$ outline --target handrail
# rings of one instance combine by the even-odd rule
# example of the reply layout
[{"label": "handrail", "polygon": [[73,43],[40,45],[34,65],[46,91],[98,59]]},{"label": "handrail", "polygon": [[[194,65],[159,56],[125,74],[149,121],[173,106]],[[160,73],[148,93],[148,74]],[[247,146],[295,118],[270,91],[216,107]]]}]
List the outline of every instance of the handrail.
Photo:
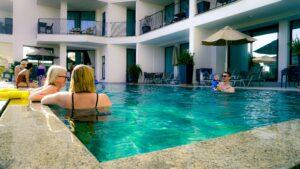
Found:
[{"label": "handrail", "polygon": [[84,20],[63,19],[57,18],[39,18],[38,21],[37,26],[38,34],[71,34],[75,35],[82,34],[89,35],[102,36],[106,36],[107,24],[100,21]]},{"label": "handrail", "polygon": [[[188,11],[183,11],[183,9],[180,9],[180,3],[176,3],[175,5],[174,3],[174,10],[173,18],[170,19],[172,20],[166,20],[166,15],[165,10],[162,10],[154,13],[150,15],[145,16],[144,18],[139,21],[140,25],[140,34],[143,34],[160,28],[173,23],[183,20],[189,17]],[[175,11],[176,7],[178,10],[179,11]]]}]

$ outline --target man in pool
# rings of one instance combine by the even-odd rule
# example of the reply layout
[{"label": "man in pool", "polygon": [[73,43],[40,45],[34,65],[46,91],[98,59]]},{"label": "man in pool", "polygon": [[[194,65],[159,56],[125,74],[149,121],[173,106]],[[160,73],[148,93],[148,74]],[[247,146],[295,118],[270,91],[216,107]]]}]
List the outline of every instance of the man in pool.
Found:
[{"label": "man in pool", "polygon": [[222,82],[220,82],[217,88],[219,91],[227,93],[233,93],[235,92],[235,88],[231,86],[230,82],[231,74],[230,72],[224,72],[222,75]]}]

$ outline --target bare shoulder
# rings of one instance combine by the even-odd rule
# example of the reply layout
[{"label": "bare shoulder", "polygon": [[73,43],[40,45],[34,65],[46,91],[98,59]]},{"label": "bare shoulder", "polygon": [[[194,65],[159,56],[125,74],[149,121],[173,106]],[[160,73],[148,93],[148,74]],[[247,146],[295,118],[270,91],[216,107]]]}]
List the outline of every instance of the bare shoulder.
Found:
[{"label": "bare shoulder", "polygon": [[97,95],[99,96],[98,104],[98,107],[111,107],[112,105],[112,104],[109,98],[106,94],[102,93],[101,93]]}]

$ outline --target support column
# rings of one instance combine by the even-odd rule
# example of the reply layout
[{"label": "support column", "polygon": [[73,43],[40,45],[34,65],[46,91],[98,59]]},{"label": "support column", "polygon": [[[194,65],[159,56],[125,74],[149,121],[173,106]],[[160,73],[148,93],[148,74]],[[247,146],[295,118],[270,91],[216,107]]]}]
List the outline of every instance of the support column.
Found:
[{"label": "support column", "polygon": [[281,70],[282,70],[288,66],[289,62],[289,48],[288,44],[289,40],[289,22],[287,20],[279,22],[279,29],[278,36],[279,34],[278,51],[278,82],[281,82]]},{"label": "support column", "polygon": [[197,0],[189,0],[189,15],[190,17],[194,17],[195,16],[197,12],[196,8],[197,6]]},{"label": "support column", "polygon": [[98,79],[98,81],[102,80],[102,62],[101,49],[99,46],[97,49],[96,47],[95,58],[95,77],[97,81]]},{"label": "support column", "polygon": [[96,35],[99,35],[97,36],[101,35],[101,36],[103,35],[99,33],[102,32],[102,14],[100,9],[97,9],[96,12],[96,19],[95,17],[96,21],[95,25],[96,27]]},{"label": "support column", "polygon": [[66,61],[67,59],[67,49],[66,44],[63,43],[59,45],[59,65],[63,67],[67,67]]},{"label": "support column", "polygon": [[113,8],[111,3],[108,3],[107,8],[106,17],[106,21],[105,25],[107,22],[106,29],[106,36],[110,37],[111,35],[111,24],[110,24],[112,21],[112,17],[111,19],[112,14],[110,14],[110,12],[114,12]]},{"label": "support column", "polygon": [[174,14],[178,14],[180,11],[180,1],[178,0],[174,0],[174,5],[175,3],[174,8]]},{"label": "support column", "polygon": [[[195,51],[196,52],[195,48],[196,44],[195,46],[196,42],[196,29],[197,28],[193,27],[189,29],[189,51],[190,53],[194,53],[195,54],[193,59],[194,61],[195,64],[196,62],[196,55]],[[196,72],[197,64],[194,65],[193,74],[193,78],[192,83],[196,82]]]},{"label": "support column", "polygon": [[60,20],[61,18],[60,23],[60,33],[65,34],[67,33],[67,9],[68,11],[67,6],[67,2],[66,0],[62,0],[60,6]]}]

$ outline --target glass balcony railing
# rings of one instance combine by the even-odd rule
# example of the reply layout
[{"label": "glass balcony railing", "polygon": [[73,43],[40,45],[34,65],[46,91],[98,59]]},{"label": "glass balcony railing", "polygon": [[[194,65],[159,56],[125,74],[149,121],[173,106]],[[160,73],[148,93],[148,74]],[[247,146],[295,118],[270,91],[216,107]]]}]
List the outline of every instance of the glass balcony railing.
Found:
[{"label": "glass balcony railing", "polygon": [[38,34],[82,34],[87,35],[102,36],[106,36],[107,24],[102,22],[97,21],[83,20],[77,20],[57,19],[42,18],[38,20],[37,28],[38,30]]},{"label": "glass balcony railing", "polygon": [[13,19],[11,18],[0,18],[0,34],[12,34],[13,32]]},{"label": "glass balcony railing", "polygon": [[122,37],[131,36],[135,36],[135,27],[136,23],[134,22],[112,22],[110,23],[111,25],[111,35],[109,36],[114,37]]},{"label": "glass balcony railing", "polygon": [[179,3],[177,4],[171,4],[165,7],[165,9],[148,16],[146,16],[142,19],[140,21],[140,34],[143,34],[160,28],[170,24],[175,23],[179,21],[183,20],[189,17],[189,13],[188,4],[183,3]]}]

